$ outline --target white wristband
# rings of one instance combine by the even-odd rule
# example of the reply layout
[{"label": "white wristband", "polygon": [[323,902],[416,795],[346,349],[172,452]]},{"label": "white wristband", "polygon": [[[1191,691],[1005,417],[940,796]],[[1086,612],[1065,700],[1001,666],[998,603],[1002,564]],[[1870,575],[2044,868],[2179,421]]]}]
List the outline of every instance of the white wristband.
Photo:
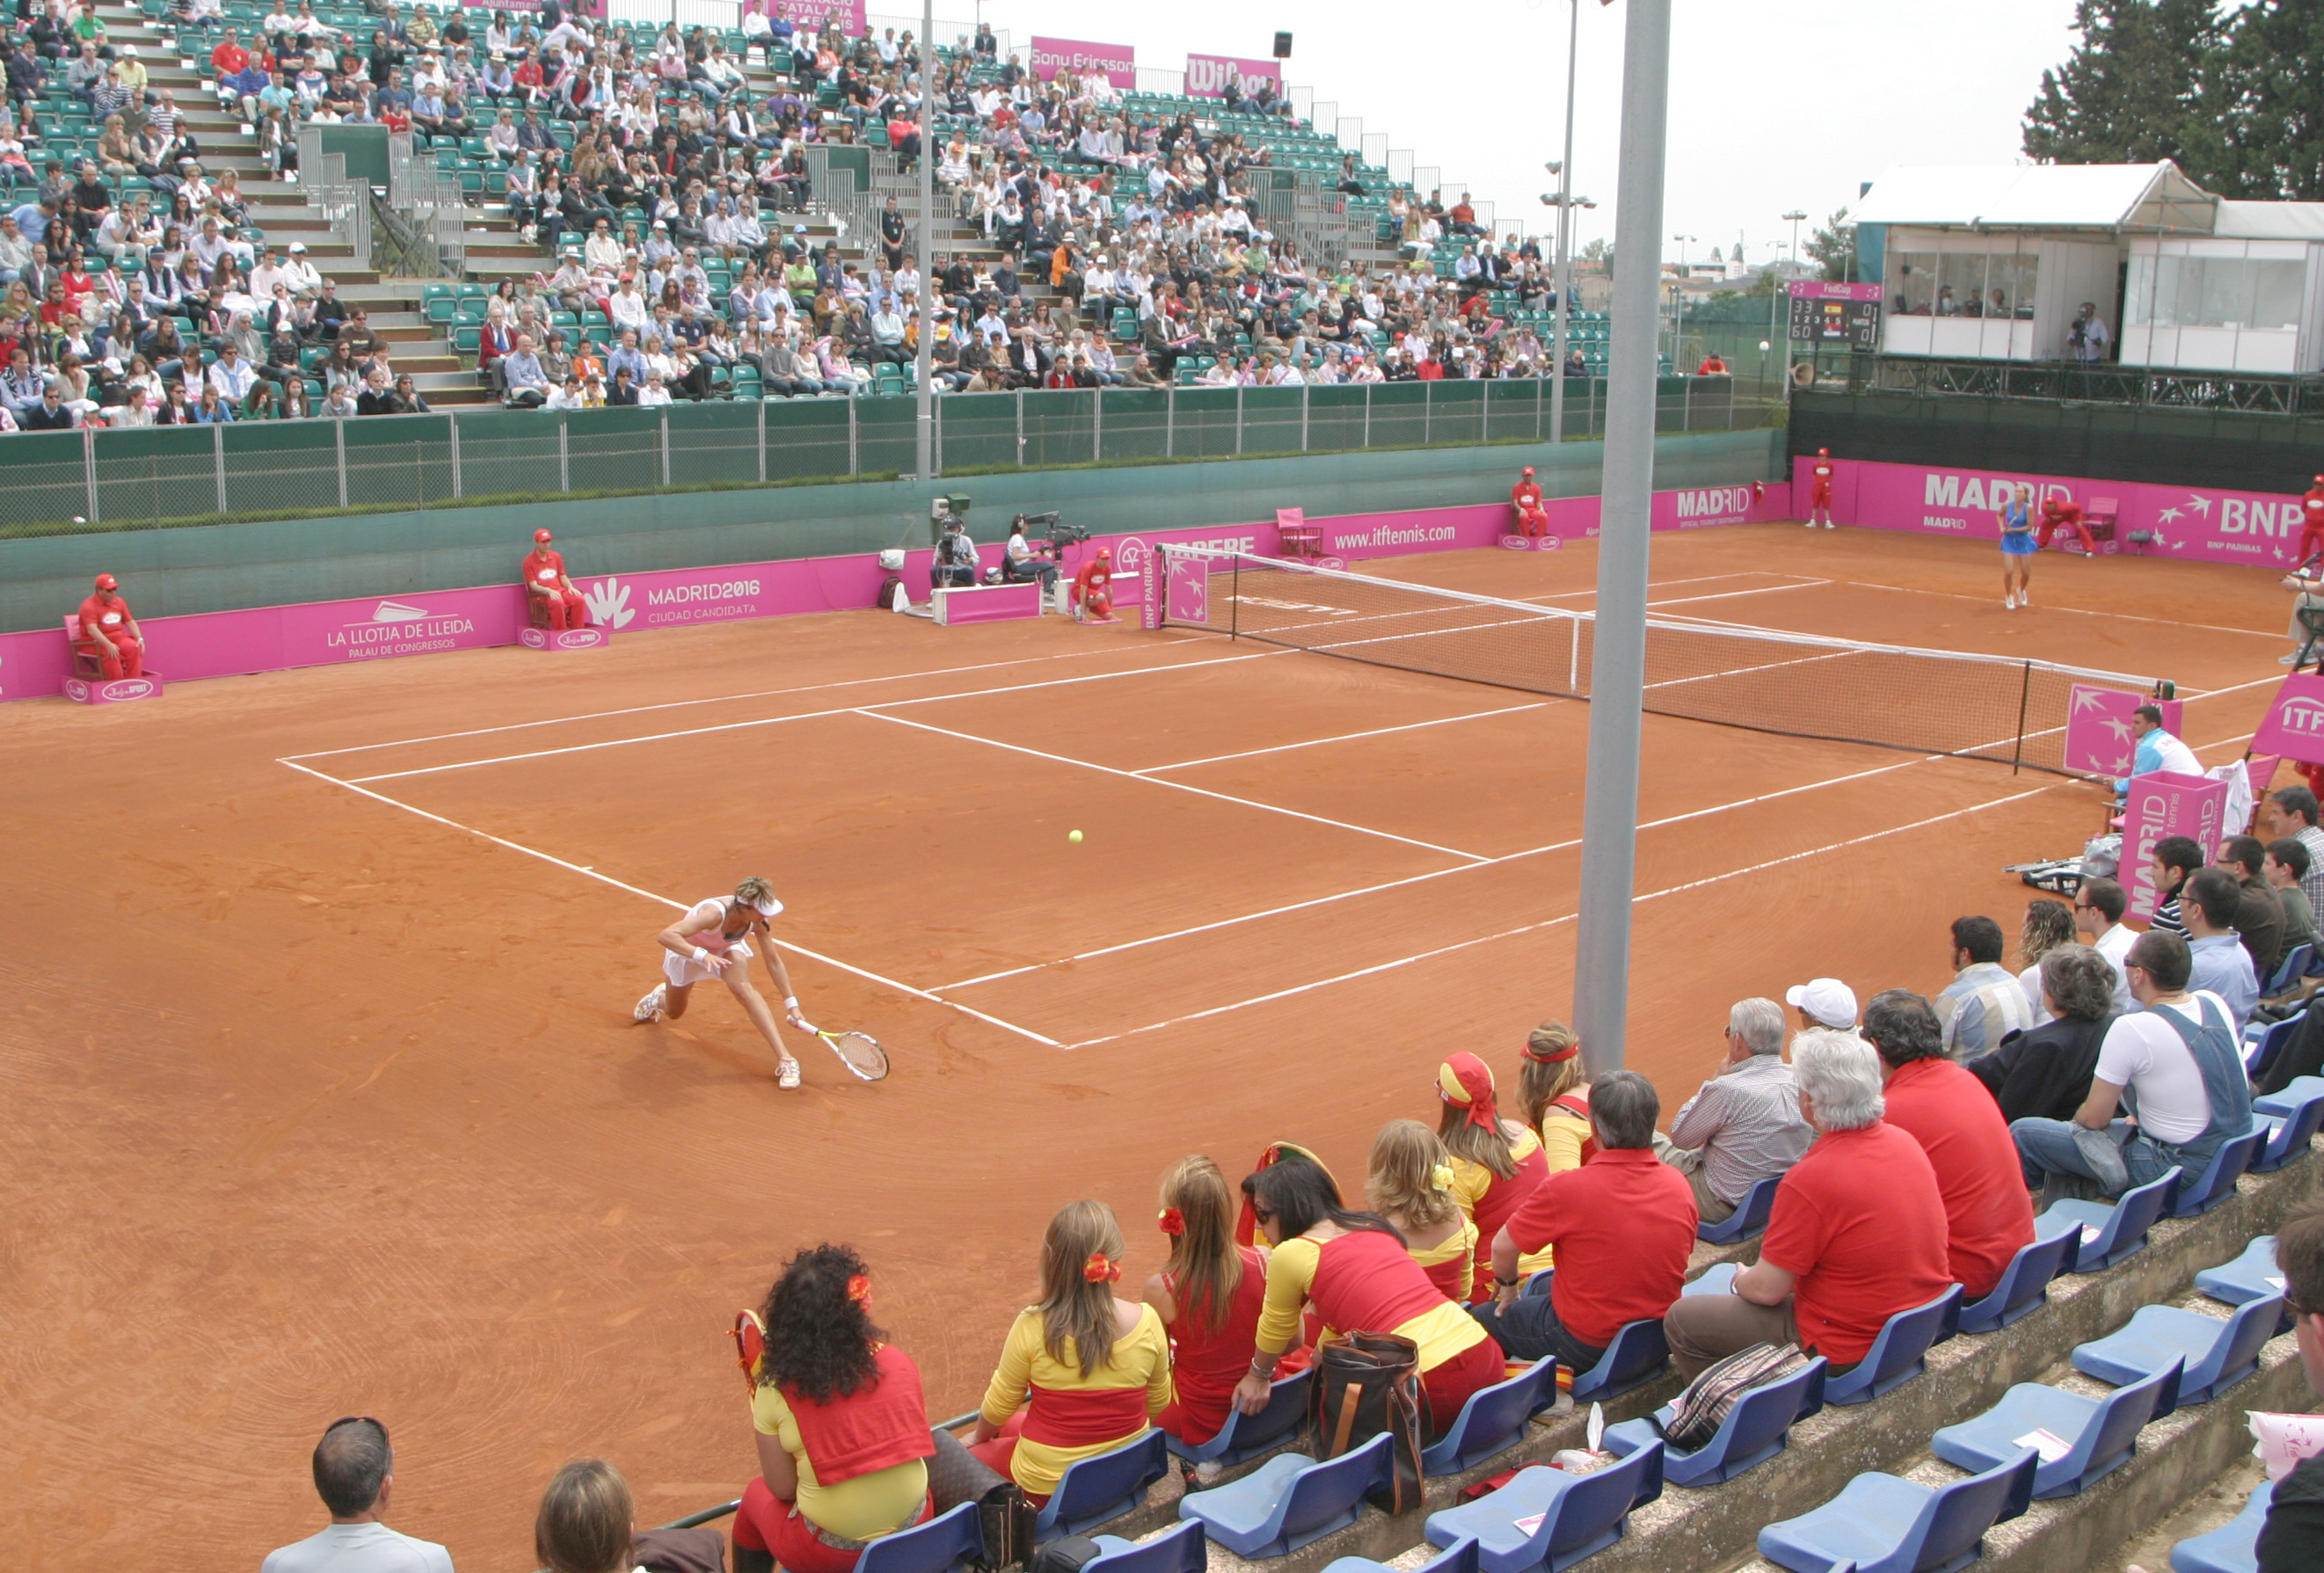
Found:
[{"label": "white wristband", "polygon": [[795,1012],[798,1007],[798,1002],[796,997],[786,997],[784,1002],[785,1009]]},{"label": "white wristband", "polygon": [[709,953],[706,948],[697,945],[693,951],[691,959],[697,964],[706,962]]}]

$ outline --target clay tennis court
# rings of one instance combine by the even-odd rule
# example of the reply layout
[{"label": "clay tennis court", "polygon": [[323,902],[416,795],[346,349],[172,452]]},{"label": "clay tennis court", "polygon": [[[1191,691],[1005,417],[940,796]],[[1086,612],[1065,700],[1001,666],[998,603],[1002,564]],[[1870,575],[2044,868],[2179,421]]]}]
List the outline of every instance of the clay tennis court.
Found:
[{"label": "clay tennis court", "polygon": [[[1435,1061],[1466,1046],[1508,1077],[1525,1029],[1569,1007],[1587,705],[1196,633],[1037,622],[951,630],[868,611],[658,632],[576,658],[498,649],[185,685],[161,704],[89,710],[53,701],[0,707],[11,835],[0,961],[14,1009],[0,1040],[12,1132],[0,1306],[4,1528],[32,1567],[243,1566],[318,1523],[306,1456],[331,1418],[376,1414],[397,1443],[396,1527],[447,1544],[462,1568],[525,1569],[539,1487],[570,1456],[614,1458],[654,1522],[733,1495],[754,1463],[725,1327],[796,1246],[841,1237],[872,1258],[880,1318],[919,1362],[938,1413],[976,1400],[1056,1204],[1094,1194],[1123,1215],[1134,1284],[1163,1258],[1149,1220],[1160,1171],[1191,1149],[1240,1167],[1278,1136],[1315,1145],[1354,1190],[1372,1132],[1397,1115],[1433,1118]],[[2103,816],[2097,788],[2008,767],[1647,718],[1629,1057],[1675,1106],[1716,1063],[1728,1004],[1825,973],[1869,991],[1946,981],[1946,922],[1981,910],[2012,931],[2028,894],[2000,866],[2076,851]],[[1657,538],[1654,599],[1664,613],[2173,677],[2207,763],[2239,754],[2281,674],[2282,599],[2251,572],[2153,559],[2041,557],[2032,612],[2002,611],[1991,549],[1914,536],[1770,526]],[[896,1074],[864,1087],[810,1039],[791,1094],[733,1002],[706,989],[682,1024],[635,1027],[629,1007],[658,975],[652,936],[673,911],[755,871],[774,878],[807,1014],[881,1036]],[[1491,594],[1587,608],[1595,550],[1397,558],[1382,573]]]}]

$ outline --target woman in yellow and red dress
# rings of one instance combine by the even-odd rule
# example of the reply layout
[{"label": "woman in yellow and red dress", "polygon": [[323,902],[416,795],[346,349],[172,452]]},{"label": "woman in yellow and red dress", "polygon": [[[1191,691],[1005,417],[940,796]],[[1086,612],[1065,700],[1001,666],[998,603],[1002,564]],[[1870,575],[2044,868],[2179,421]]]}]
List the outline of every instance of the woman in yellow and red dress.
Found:
[{"label": "woman in yellow and red dress", "polygon": [[1253,1362],[1257,1328],[1266,1292],[1266,1252],[1233,1238],[1235,1196],[1216,1164],[1205,1155],[1183,1159],[1166,1175],[1161,1187],[1160,1228],[1170,1242],[1170,1256],[1164,1269],[1148,1279],[1144,1297],[1168,1329],[1175,1401],[1156,1418],[1157,1427],[1196,1447],[1214,1438],[1231,1412],[1235,1384]]},{"label": "woman in yellow and red dress", "polygon": [[1414,1342],[1432,1431],[1440,1434],[1452,1423],[1468,1397],[1506,1375],[1503,1350],[1477,1321],[1442,1292],[1408,1253],[1401,1235],[1378,1215],[1347,1210],[1331,1176],[1315,1162],[1286,1154],[1243,1182],[1259,1227],[1274,1248],[1268,1258],[1266,1305],[1259,1326],[1253,1365],[1236,1387],[1236,1402],[1245,1413],[1256,1413],[1268,1402],[1268,1369],[1299,1332],[1301,1307],[1310,1302],[1330,1329],[1397,1334]]},{"label": "woman in yellow and red dress", "polygon": [[1554,1019],[1542,1023],[1528,1036],[1520,1070],[1518,1094],[1527,1125],[1539,1131],[1547,1173],[1554,1174],[1581,1167],[1596,1151],[1589,1112],[1589,1085],[1583,1075],[1578,1035],[1569,1027]]},{"label": "woman in yellow and red dress", "polygon": [[870,1283],[864,1263],[846,1246],[825,1245],[801,1251],[786,1265],[763,1309],[764,1350],[753,1370],[752,1416],[762,1473],[742,1495],[733,1530],[737,1573],[764,1573],[778,1563],[790,1573],[850,1573],[866,1544],[926,1520],[930,1509],[926,1460],[936,1452],[917,1366],[870,1320]]},{"label": "woman in yellow and red dress", "polygon": [[1453,1194],[1454,1172],[1440,1137],[1418,1121],[1401,1119],[1388,1122],[1374,1139],[1365,1194],[1373,1210],[1390,1223],[1406,1240],[1407,1251],[1441,1292],[1456,1303],[1466,1302],[1471,1292],[1477,1229]]},{"label": "woman in yellow and red dress", "polygon": [[[1438,1133],[1451,1157],[1453,1194],[1478,1230],[1473,1258],[1471,1299],[1490,1298],[1492,1244],[1503,1224],[1547,1174],[1541,1138],[1526,1127],[1499,1117],[1492,1073],[1480,1058],[1466,1052],[1453,1054],[1439,1066],[1436,1089],[1443,1107]],[[1521,1272],[1531,1273],[1549,1265],[1545,1254],[1521,1261]]]},{"label": "woman in yellow and red dress", "polygon": [[1071,1464],[1134,1440],[1169,1404],[1172,1394],[1168,1338],[1153,1306],[1116,1298],[1124,1241],[1113,1213],[1102,1203],[1084,1200],[1060,1209],[1047,1229],[1042,1246],[1042,1300],[1019,1313],[1010,1332],[968,1444],[990,1467],[1010,1475],[1035,1504],[1045,1504]]}]

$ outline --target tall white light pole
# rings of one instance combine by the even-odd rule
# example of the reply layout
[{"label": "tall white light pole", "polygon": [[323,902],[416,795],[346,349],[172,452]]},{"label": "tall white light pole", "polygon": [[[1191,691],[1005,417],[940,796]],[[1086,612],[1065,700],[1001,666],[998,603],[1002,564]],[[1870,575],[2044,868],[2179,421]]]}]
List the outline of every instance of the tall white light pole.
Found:
[{"label": "tall white light pole", "polygon": [[916,473],[922,483],[934,479],[936,474],[934,404],[932,380],[933,346],[936,327],[932,268],[934,131],[933,106],[936,60],[933,34],[933,0],[924,0],[924,22],[919,45],[920,106],[916,262],[919,275],[918,337],[916,364]]},{"label": "tall white light pole", "polygon": [[[1782,218],[1792,225],[1790,260],[1796,271],[1798,247],[1798,225],[1808,217],[1804,211],[1794,209],[1783,214]],[[1784,371],[1784,391],[1788,399],[1792,373],[1792,345],[1788,331],[1788,317],[1782,325]],[[1778,292],[1780,298],[1787,294],[1787,283]]]},{"label": "tall white light pole", "polygon": [[1578,0],[1570,0],[1568,80],[1566,87],[1563,152],[1561,161],[1553,168],[1560,178],[1555,204],[1556,231],[1553,272],[1557,300],[1554,351],[1554,369],[1552,379],[1552,442],[1563,442],[1564,425],[1565,369],[1568,352],[1571,288],[1570,229],[1572,208],[1574,107],[1578,56]]}]

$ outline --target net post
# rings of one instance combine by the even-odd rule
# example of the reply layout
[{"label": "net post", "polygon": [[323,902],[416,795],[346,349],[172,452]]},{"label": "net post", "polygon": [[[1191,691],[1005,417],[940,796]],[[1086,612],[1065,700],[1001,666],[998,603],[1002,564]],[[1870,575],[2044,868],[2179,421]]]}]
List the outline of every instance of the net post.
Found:
[{"label": "net post", "polygon": [[2024,664],[2020,702],[2012,765],[2012,776],[2018,775],[2022,763],[2026,722],[2030,703],[2030,690],[2033,665],[2030,660]]},{"label": "net post", "polygon": [[1624,1065],[1635,888],[1653,476],[1658,380],[1657,318],[1667,123],[1671,0],[1630,0],[1626,17],[1614,285],[1613,363],[1605,461],[1574,978],[1574,1018],[1589,1073],[1598,1076]]},{"label": "net post", "polygon": [[1233,560],[1232,575],[1231,586],[1231,620],[1230,633],[1231,640],[1239,639],[1240,557],[1239,554]]}]

